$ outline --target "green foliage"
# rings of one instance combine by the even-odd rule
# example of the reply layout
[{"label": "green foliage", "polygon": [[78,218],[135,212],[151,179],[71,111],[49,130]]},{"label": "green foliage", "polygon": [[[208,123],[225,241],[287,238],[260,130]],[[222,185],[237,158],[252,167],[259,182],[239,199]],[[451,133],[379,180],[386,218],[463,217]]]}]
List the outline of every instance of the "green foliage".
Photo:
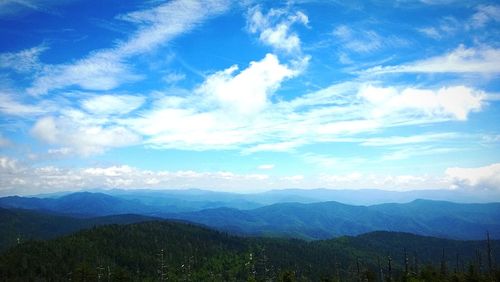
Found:
[{"label": "green foliage", "polygon": [[36,239],[50,239],[69,234],[80,230],[102,225],[117,224],[127,224],[155,220],[155,218],[138,215],[129,215],[131,214],[98,217],[92,218],[76,218],[62,215],[19,209],[6,209],[0,208],[0,252],[21,242]]},{"label": "green foliage", "polygon": [[[294,239],[264,238],[242,238],[188,224],[156,221],[125,225],[112,225],[96,227],[50,241],[31,241],[20,244],[0,255],[0,281],[61,281],[65,280],[78,281],[243,281],[383,281],[480,281],[494,281],[498,272],[489,273],[485,265],[477,260],[477,251],[481,252],[484,260],[485,242],[446,240],[401,233],[377,232],[355,237],[344,237],[332,240],[308,242]],[[405,273],[403,249],[407,248],[408,254],[417,253],[421,266],[411,263],[409,271]],[[460,262],[457,270],[450,258],[460,251]],[[446,274],[440,270],[443,248],[445,252]],[[387,265],[391,256],[391,270]]]}]

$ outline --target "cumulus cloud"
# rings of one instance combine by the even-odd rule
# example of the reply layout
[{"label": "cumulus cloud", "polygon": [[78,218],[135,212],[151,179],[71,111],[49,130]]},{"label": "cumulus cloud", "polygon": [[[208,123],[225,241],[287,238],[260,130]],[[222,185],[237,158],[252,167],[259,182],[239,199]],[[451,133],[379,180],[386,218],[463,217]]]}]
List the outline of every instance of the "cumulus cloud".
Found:
[{"label": "cumulus cloud", "polygon": [[424,189],[429,188],[444,187],[442,179],[421,175],[367,175],[357,172],[353,172],[345,174],[325,174],[313,176],[296,175],[274,176],[266,174],[240,174],[227,171],[204,172],[200,171],[169,171],[161,170],[157,171],[145,170],[126,165],[122,165],[76,168],[63,168],[51,166],[42,166],[32,167],[6,157],[0,157],[0,194],[8,193],[12,189],[20,194],[27,194],[53,192],[63,189],[66,191],[99,188],[109,189],[113,188],[130,189],[150,188],[163,189],[167,187],[184,188],[202,188],[220,191],[243,192],[256,192],[259,187],[263,191],[270,189],[281,189],[293,187],[306,189],[321,187],[335,189],[351,188],[356,189],[367,188],[380,188],[391,190]]},{"label": "cumulus cloud", "polygon": [[237,148],[242,145],[259,142],[266,130],[262,126],[269,121],[266,115],[270,112],[273,105],[271,98],[282,82],[298,74],[299,70],[281,63],[275,55],[268,54],[262,60],[250,63],[248,67],[237,73],[238,67],[233,66],[208,76],[203,83],[185,96],[166,96],[155,102],[157,106],[143,112],[140,117],[128,119],[122,122],[148,138],[147,143],[157,147],[201,150]]},{"label": "cumulus cloud", "polygon": [[272,47],[278,50],[284,51],[289,53],[300,52],[301,48],[301,41],[297,34],[291,31],[291,26],[296,23],[298,23],[307,26],[309,21],[308,17],[304,13],[299,11],[292,14],[288,11],[284,9],[270,9],[267,13],[263,13],[260,7],[258,6],[249,10],[247,20],[248,24],[248,28],[251,33],[259,33],[259,40],[263,43]]},{"label": "cumulus cloud", "polygon": [[85,120],[71,120],[68,116],[58,117],[47,116],[38,119],[31,130],[32,135],[41,140],[49,144],[71,148],[80,154],[86,156],[101,153],[107,149],[118,147],[128,146],[140,143],[141,137],[124,127],[115,125],[108,125],[106,126],[94,124],[85,124]]},{"label": "cumulus cloud", "polygon": [[495,191],[500,192],[500,163],[496,163],[486,166],[474,168],[458,168],[460,167],[448,168],[445,173],[448,178],[449,178],[453,188],[461,188],[482,191]]},{"label": "cumulus cloud", "polygon": [[446,54],[429,58],[411,63],[394,66],[378,66],[364,71],[364,73],[371,74],[398,73],[495,73],[500,73],[500,49],[491,47],[468,48],[461,44],[458,48]]},{"label": "cumulus cloud", "polygon": [[115,188],[128,189],[176,187],[176,189],[189,188],[203,188],[226,191],[238,191],[255,189],[255,187],[264,187],[269,176],[262,174],[238,174],[226,171],[207,172],[187,171],[158,171],[142,170],[131,166],[123,165],[100,167],[72,168],[60,168],[52,166],[34,167],[19,164],[14,160],[0,156],[0,194],[4,194],[2,190],[11,189],[22,194],[53,192],[62,189],[69,191],[98,188],[110,189]]},{"label": "cumulus cloud", "polygon": [[[121,124],[146,137],[146,143],[156,147],[197,150],[218,149],[236,149],[245,154],[267,151],[289,151],[306,144],[322,142],[366,142],[362,145],[373,146],[382,143],[415,143],[450,137],[445,134],[402,138],[390,140],[369,140],[354,137],[359,134],[368,133],[385,128],[413,124],[427,124],[453,120],[466,120],[471,113],[481,110],[485,104],[486,94],[481,91],[463,86],[452,86],[439,89],[403,88],[387,87],[353,83],[336,85],[298,97],[289,101],[274,101],[270,99],[275,90],[278,79],[259,82],[256,76],[246,74],[253,73],[265,75],[267,71],[260,71],[261,67],[280,68],[284,70],[279,79],[284,79],[286,73],[293,73],[292,69],[288,68],[275,62],[262,64],[269,59],[263,59],[237,74],[232,74],[237,70],[230,68],[209,77],[193,94],[185,96],[166,96],[154,103],[156,107],[142,112],[141,117],[124,119]],[[247,92],[243,86],[251,83],[263,85],[250,89],[262,89]]]},{"label": "cumulus cloud", "polygon": [[207,172],[187,170],[172,171],[162,170],[145,170],[126,165],[119,165],[77,168],[63,168],[51,166],[32,166],[4,156],[0,156],[0,194],[16,191],[21,194],[52,192],[62,189],[66,191],[99,188],[109,189],[113,188],[132,189],[145,188],[166,189],[166,187],[185,188],[202,188],[222,191],[255,192],[258,186],[263,190],[295,187],[304,189],[322,187],[332,189],[355,189],[372,188],[400,191],[428,189],[464,189],[488,192],[500,192],[500,164],[495,163],[487,166],[474,168],[450,168],[446,170],[444,175],[410,174],[383,174],[365,173],[354,171],[343,173],[334,173],[314,175],[293,175],[277,176],[265,174],[239,174],[228,171]]},{"label": "cumulus cloud", "polygon": [[486,96],[484,92],[475,90],[464,86],[447,87],[434,90],[410,88],[406,88],[400,91],[392,87],[381,88],[370,85],[366,85],[361,88],[358,95],[362,97],[373,106],[372,113],[374,117],[380,117],[389,115],[403,111],[411,115],[418,115],[430,117],[449,118],[460,120],[466,120],[469,113],[480,110],[484,103]]},{"label": "cumulus cloud", "polygon": [[268,105],[270,97],[278,88],[281,82],[288,78],[295,76],[297,72],[285,65],[280,64],[278,58],[272,54],[267,54],[261,61],[255,62],[251,62],[249,67],[234,75],[238,68],[234,66],[209,76],[201,86],[195,91],[202,95],[207,96],[228,111],[233,111],[244,114],[255,114],[261,111]]},{"label": "cumulus cloud", "polygon": [[17,170],[18,164],[17,160],[2,156],[1,158],[0,156],[0,168],[2,172],[9,172]]}]

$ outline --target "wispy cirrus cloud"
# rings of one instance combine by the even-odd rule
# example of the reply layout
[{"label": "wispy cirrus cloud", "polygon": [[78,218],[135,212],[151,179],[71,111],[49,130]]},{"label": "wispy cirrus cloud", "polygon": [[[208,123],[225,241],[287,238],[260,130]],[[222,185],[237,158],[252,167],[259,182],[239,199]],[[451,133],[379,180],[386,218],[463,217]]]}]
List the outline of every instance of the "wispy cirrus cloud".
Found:
[{"label": "wispy cirrus cloud", "polygon": [[454,17],[448,16],[440,20],[438,25],[419,28],[416,30],[423,34],[434,39],[441,39],[446,38],[455,34],[463,29],[463,24]]},{"label": "wispy cirrus cloud", "polygon": [[476,8],[476,12],[473,15],[470,20],[470,25],[474,28],[481,28],[488,24],[490,22],[499,22],[500,20],[500,6],[498,5],[480,5]]},{"label": "wispy cirrus cloud", "polygon": [[475,32],[473,33],[481,32],[485,32],[484,28],[490,23],[498,22],[500,17],[500,6],[496,5],[478,5],[474,10],[476,11],[467,18],[460,20],[452,16],[446,16],[440,19],[436,25],[417,28],[417,31],[431,38],[438,40],[451,37],[452,36],[460,33]]},{"label": "wispy cirrus cloud", "polygon": [[463,45],[461,45],[449,53],[421,60],[410,63],[392,66],[378,66],[361,72],[367,74],[405,73],[473,73],[486,74],[491,73],[495,74],[500,73],[500,49],[486,46],[473,48],[475,47],[468,48]]},{"label": "wispy cirrus cloud", "polygon": [[92,114],[101,115],[112,115],[117,114],[121,115],[130,113],[140,107],[145,102],[145,98],[141,96],[131,95],[114,95],[107,94],[103,95],[99,95],[86,99],[82,101],[82,108],[88,112]]},{"label": "wispy cirrus cloud", "polygon": [[371,146],[375,147],[388,146],[393,146],[411,144],[426,143],[437,142],[445,140],[456,139],[463,136],[459,134],[454,132],[444,132],[442,133],[431,133],[419,134],[407,136],[397,136],[379,137],[365,138],[361,143],[362,146]]},{"label": "wispy cirrus cloud", "polygon": [[34,47],[17,52],[0,53],[0,69],[11,69],[19,73],[28,73],[40,70],[42,66],[39,60],[40,54],[48,48],[44,45]]},{"label": "wispy cirrus cloud", "polygon": [[115,48],[99,50],[84,58],[68,64],[54,65],[46,65],[41,73],[37,76],[32,85],[26,91],[32,95],[45,94],[54,89],[60,89],[71,86],[76,86],[88,90],[111,90],[124,83],[138,80],[142,77],[134,73],[133,67],[127,62],[128,58],[153,50],[182,34],[191,30],[196,26],[211,17],[221,13],[229,8],[231,2],[224,0],[202,1],[182,1],[178,0],[166,3],[150,9],[134,12],[124,15],[118,18],[137,24],[137,31],[126,40],[118,43]]},{"label": "wispy cirrus cloud", "polygon": [[6,115],[26,117],[35,117],[49,112],[55,108],[54,104],[48,101],[44,101],[37,103],[26,103],[22,102],[13,94],[9,92],[4,92],[0,91],[0,112]]},{"label": "wispy cirrus cloud", "polygon": [[0,17],[10,16],[26,11],[35,11],[47,13],[53,13],[53,7],[66,4],[74,0],[2,0],[0,3]]}]

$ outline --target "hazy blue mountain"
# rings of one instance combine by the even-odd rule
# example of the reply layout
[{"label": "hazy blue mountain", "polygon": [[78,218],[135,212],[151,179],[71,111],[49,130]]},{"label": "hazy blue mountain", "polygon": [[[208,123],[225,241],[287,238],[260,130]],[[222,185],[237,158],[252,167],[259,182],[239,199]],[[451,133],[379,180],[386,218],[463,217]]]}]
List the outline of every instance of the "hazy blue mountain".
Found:
[{"label": "hazy blue mountain", "polygon": [[391,204],[368,206],[356,206],[343,204],[335,202],[327,202],[306,204],[298,203],[288,203],[276,204],[246,211],[224,208],[213,209],[187,213],[163,215],[165,217],[188,220],[224,230],[247,234],[297,237],[307,239],[323,239],[346,235],[355,235],[378,230],[407,232],[416,234],[457,239],[482,239],[488,229],[494,238],[500,238],[500,203],[484,204],[459,204],[446,202],[423,200],[417,200],[406,204]]},{"label": "hazy blue mountain", "polygon": [[169,211],[176,212],[202,210],[212,208],[225,207],[241,209],[253,209],[262,206],[262,204],[248,200],[245,194],[218,192],[197,189],[179,190],[124,190],[115,189],[111,190],[97,190],[98,192],[107,194],[125,199],[137,200],[145,204],[155,206],[170,206]]},{"label": "hazy blue mountain", "polygon": [[[197,211],[207,209],[223,207],[248,210],[272,204],[289,202],[302,203],[310,203],[332,201],[354,205],[371,205],[387,203],[406,203],[417,199],[440,200],[463,203],[484,203],[491,202],[492,196],[487,193],[472,193],[464,191],[430,190],[424,190],[400,192],[371,189],[351,190],[311,189],[312,190],[294,189],[271,190],[266,192],[245,194],[209,191],[198,189],[176,190],[151,190],[145,189],[125,190],[115,189],[109,190],[95,189],[90,192],[109,195],[124,200],[131,200],[149,207],[155,207],[152,212],[164,213]],[[46,210],[46,202],[52,199],[58,199],[73,194],[68,192],[56,193],[32,196],[31,198],[43,198],[47,200],[42,202],[31,199],[29,203],[23,202],[27,199],[14,199],[10,197],[0,198],[0,206],[9,206],[15,203],[24,208],[30,208],[39,207]]]},{"label": "hazy blue mountain", "polygon": [[440,200],[463,203],[484,203],[491,202],[492,197],[489,193],[483,192],[475,192],[473,193],[465,191],[447,190],[431,190],[395,191],[389,191],[374,189],[362,189],[358,190],[346,189],[337,190],[329,189],[285,189],[281,190],[273,190],[261,193],[251,194],[246,195],[246,199],[266,205],[284,202],[310,203],[317,202],[333,201],[355,205],[370,205],[388,203],[406,203],[417,199]]},{"label": "hazy blue mountain", "polygon": [[64,235],[69,234],[82,229],[86,229],[95,226],[111,224],[126,224],[154,220],[154,218],[138,215],[116,215],[92,218],[77,218],[50,213],[37,211],[17,209],[6,209],[0,208],[0,251],[21,242],[32,239],[49,239]]},{"label": "hazy blue mountain", "polygon": [[242,199],[236,198],[229,194],[199,190],[171,191],[167,192],[147,190],[135,190],[131,191],[123,190],[118,190],[100,191],[98,192],[88,192],[64,193],[60,196],[52,195],[48,195],[48,197],[28,197],[12,196],[0,198],[0,207],[42,210],[81,216],[94,216],[129,213],[144,214],[153,215],[165,213],[173,213],[195,211],[213,208],[224,207],[231,207],[241,209],[253,209],[263,205],[255,203]]},{"label": "hazy blue mountain", "polygon": [[[55,212],[68,215],[90,217],[118,214],[137,214],[190,221],[240,234],[294,237],[308,239],[323,239],[346,235],[355,235],[378,230],[409,232],[416,234],[458,239],[479,239],[484,237],[484,233],[489,230],[494,238],[500,238],[500,203],[480,204],[461,204],[442,201],[418,200],[402,204],[393,203],[367,206],[342,204],[336,201],[304,203],[277,203],[265,206],[259,206],[264,202],[259,195],[246,195],[251,199],[241,198],[245,195],[196,190],[154,191],[134,190],[136,191],[112,190],[108,194],[84,192],[69,194],[54,198],[37,198],[11,197],[0,198],[0,207],[30,209]],[[301,196],[288,193],[275,191],[268,194],[279,194],[274,199],[288,200]],[[325,194],[324,199],[332,191],[316,190],[311,195],[319,196]],[[310,199],[302,198],[303,201],[313,201]]]},{"label": "hazy blue mountain", "polygon": [[108,194],[113,196],[126,197],[130,199],[139,199],[142,201],[161,201],[166,200],[179,203],[181,200],[191,203],[212,203],[212,208],[217,207],[228,207],[240,209],[251,209],[271,204],[288,202],[307,203],[334,201],[346,204],[359,205],[370,205],[388,203],[406,203],[418,199],[438,200],[465,203],[486,203],[491,202],[492,196],[485,192],[477,192],[473,193],[466,191],[458,190],[418,190],[401,192],[372,189],[351,190],[313,189],[306,190],[302,189],[290,189],[272,190],[264,192],[243,194],[239,193],[218,192],[198,189],[176,190],[124,190],[115,189],[111,190],[96,190],[95,192]]},{"label": "hazy blue mountain", "polygon": [[55,198],[29,198],[14,196],[10,197],[0,198],[0,207],[9,208],[31,209],[36,210],[51,211],[69,215],[88,216],[86,217],[120,214],[149,214],[159,211],[153,207],[143,204],[138,201],[123,199],[105,194],[101,193],[78,192]]}]

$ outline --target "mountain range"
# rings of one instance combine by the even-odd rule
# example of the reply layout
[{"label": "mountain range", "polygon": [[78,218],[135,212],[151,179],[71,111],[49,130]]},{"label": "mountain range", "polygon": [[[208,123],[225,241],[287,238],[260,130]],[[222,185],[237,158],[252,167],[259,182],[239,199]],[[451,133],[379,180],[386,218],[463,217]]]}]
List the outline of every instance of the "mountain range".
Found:
[{"label": "mountain range", "polygon": [[166,192],[154,191],[132,191],[114,190],[106,194],[101,192],[81,192],[42,198],[13,196],[0,198],[0,207],[11,209],[26,209],[66,216],[88,218],[125,214],[136,214],[144,216],[189,221],[237,234],[247,235],[282,236],[311,240],[331,238],[346,235],[357,235],[374,231],[396,231],[436,237],[467,240],[484,238],[487,230],[493,238],[500,238],[500,203],[469,204],[427,200],[416,200],[406,203],[395,203],[371,205],[352,205],[331,201],[314,202],[310,203],[287,202],[294,197],[291,193],[283,202],[266,205],[262,202],[256,202],[254,198],[234,198],[233,194],[228,193],[223,196],[219,193],[200,190]]}]

